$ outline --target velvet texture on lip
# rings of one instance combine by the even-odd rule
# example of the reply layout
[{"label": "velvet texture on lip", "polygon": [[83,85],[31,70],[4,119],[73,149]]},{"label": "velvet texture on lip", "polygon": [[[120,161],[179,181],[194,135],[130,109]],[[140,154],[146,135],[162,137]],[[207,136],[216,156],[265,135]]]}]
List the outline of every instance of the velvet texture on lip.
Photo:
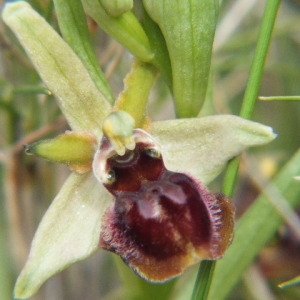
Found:
[{"label": "velvet texture on lip", "polygon": [[158,147],[148,134],[141,130],[134,130],[136,145],[135,150],[127,150],[125,155],[121,156],[115,153],[109,140],[104,136],[101,142],[99,150],[94,161],[94,172],[96,176],[101,178],[107,190],[115,196],[115,203],[104,213],[100,241],[100,247],[117,254],[140,276],[150,281],[157,282],[163,282],[181,274],[187,267],[204,259],[216,259],[221,258],[232,241],[234,222],[234,209],[227,197],[221,194],[210,193],[202,184],[187,174],[170,171],[166,169]]}]

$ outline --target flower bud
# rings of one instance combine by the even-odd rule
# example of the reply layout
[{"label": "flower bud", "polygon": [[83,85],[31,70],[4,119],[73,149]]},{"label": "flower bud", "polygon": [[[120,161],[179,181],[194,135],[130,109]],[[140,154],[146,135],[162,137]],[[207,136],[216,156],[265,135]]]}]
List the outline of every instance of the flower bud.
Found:
[{"label": "flower bud", "polygon": [[133,8],[133,0],[100,0],[100,2],[103,7],[108,14],[114,17],[117,17],[129,11]]}]

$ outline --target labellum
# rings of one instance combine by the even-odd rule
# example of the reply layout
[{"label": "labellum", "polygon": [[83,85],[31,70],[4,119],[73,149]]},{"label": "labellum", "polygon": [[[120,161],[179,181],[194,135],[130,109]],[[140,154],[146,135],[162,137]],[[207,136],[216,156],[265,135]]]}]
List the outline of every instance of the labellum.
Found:
[{"label": "labellum", "polygon": [[187,267],[204,259],[214,260],[222,257],[232,240],[234,223],[234,208],[225,195],[211,193],[199,182],[190,176],[184,173],[173,172],[166,169],[158,146],[149,134],[142,130],[137,129],[132,132],[136,145],[134,150],[127,150],[123,156],[117,155],[110,141],[104,136],[95,157],[93,165],[95,175],[115,198],[115,203],[104,213],[100,241],[100,247],[117,254],[140,276],[150,281],[157,282],[163,282],[181,274]]}]

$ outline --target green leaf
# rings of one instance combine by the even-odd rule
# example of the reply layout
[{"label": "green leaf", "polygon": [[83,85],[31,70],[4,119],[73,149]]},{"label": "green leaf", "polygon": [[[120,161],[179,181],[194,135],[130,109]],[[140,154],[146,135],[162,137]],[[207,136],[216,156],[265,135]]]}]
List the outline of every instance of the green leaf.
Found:
[{"label": "green leaf", "polygon": [[47,211],[40,224],[33,240],[29,257],[24,268],[19,276],[15,287],[14,294],[15,298],[22,299],[31,297],[48,278],[72,264],[89,256],[98,249],[102,215],[111,202],[112,197],[96,180],[91,172],[84,175],[80,175],[73,173],[66,182],[56,197]]},{"label": "green leaf", "polygon": [[144,62],[148,62],[152,59],[154,55],[151,49],[149,41],[147,36],[143,28],[134,14],[130,12],[125,13],[118,17],[113,17],[107,14],[105,10],[101,4],[97,1],[93,0],[82,0],[83,5],[86,12],[97,22],[100,27],[119,42],[131,52],[135,56]]},{"label": "green leaf", "polygon": [[56,96],[61,109],[66,117],[72,129],[82,131],[89,131],[98,137],[101,132],[101,124],[103,119],[109,112],[111,108],[109,103],[95,85],[88,72],[80,60],[71,49],[42,17],[33,10],[30,5],[23,1],[13,3],[9,3],[5,5],[3,13],[3,20],[14,32],[27,52],[40,75],[47,86]]},{"label": "green leaf", "polygon": [[[247,211],[237,223],[236,227],[235,236],[232,244],[229,248],[224,258],[217,263],[209,297],[210,300],[219,299],[225,299],[232,288],[240,279],[242,274],[255,258],[260,250],[274,235],[277,229],[282,222],[281,216],[263,194],[255,200],[253,205]],[[293,207],[300,204],[300,195],[299,182],[294,180],[294,176],[298,175],[300,171],[300,150],[299,150],[274,179],[273,183],[278,189],[289,204]]]},{"label": "green leaf", "polygon": [[178,117],[190,117],[197,116],[205,99],[206,91],[208,82],[212,48],[213,41],[217,19],[218,5],[218,1],[214,0],[196,0],[184,1],[162,0],[143,0],[145,8],[149,15],[159,26],[165,38],[171,62],[173,82],[173,93],[176,106],[176,112]]},{"label": "green leaf", "polygon": [[74,51],[82,61],[99,90],[100,90],[108,101],[112,103],[114,99],[108,83],[100,67],[91,41],[85,16],[82,5],[80,1],[66,0],[54,0],[55,9],[59,24],[59,26],[65,41],[69,44]]},{"label": "green leaf", "polygon": [[178,172],[187,172],[201,181],[205,184],[209,183],[222,171],[228,160],[238,155],[247,148],[251,146],[263,145],[273,140],[276,136],[270,127],[255,122],[249,121],[233,115],[219,115],[207,117],[161,121],[153,123],[152,133],[162,147],[162,153],[166,167],[170,170]]}]

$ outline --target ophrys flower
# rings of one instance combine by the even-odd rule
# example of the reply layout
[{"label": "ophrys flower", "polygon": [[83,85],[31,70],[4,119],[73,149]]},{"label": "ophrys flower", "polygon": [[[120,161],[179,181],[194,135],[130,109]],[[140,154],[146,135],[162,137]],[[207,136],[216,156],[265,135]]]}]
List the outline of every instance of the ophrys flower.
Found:
[{"label": "ophrys flower", "polygon": [[[105,229],[109,223],[103,223],[103,215],[113,203],[115,197],[105,189],[90,170],[89,164],[84,164],[86,169],[79,168],[82,174],[76,173],[78,158],[75,158],[75,165],[68,162],[71,156],[78,151],[78,141],[86,140],[92,155],[87,157],[87,162],[92,162],[94,153],[101,148],[103,135],[102,128],[104,119],[113,112],[113,107],[94,83],[84,65],[71,49],[43,19],[24,2],[6,5],[3,16],[4,20],[16,34],[26,50],[44,82],[57,98],[62,111],[66,117],[73,132],[54,140],[40,143],[36,147],[57,147],[69,137],[76,138],[74,143],[67,142],[65,147],[61,153],[69,164],[75,172],[71,174],[49,208],[40,224],[33,241],[29,258],[18,279],[15,291],[16,298],[26,298],[31,296],[47,278],[77,261],[86,258],[98,249],[101,227]],[[168,197],[174,199],[167,191],[170,184],[174,184],[172,174],[188,173],[183,181],[195,180],[207,184],[216,177],[229,159],[237,155],[247,147],[266,143],[275,138],[271,128],[233,116],[227,115],[199,118],[161,121],[152,123],[148,130],[152,137],[155,145],[159,145],[165,167],[157,180],[163,184],[159,186],[156,182],[149,183],[153,192],[154,187],[160,196],[170,195]],[[101,246],[109,248],[107,239],[101,235]],[[199,189],[204,195],[208,193],[199,182]],[[116,141],[113,136],[110,140],[116,152],[118,147],[112,143]],[[147,210],[141,201],[142,212],[147,215]],[[146,197],[147,192],[143,190],[138,194]],[[122,237],[122,244],[129,240]],[[191,188],[192,192],[197,193],[198,189]],[[141,148],[130,149],[127,144],[127,149],[134,151]],[[215,196],[212,202],[220,197]],[[87,135],[92,138],[84,139]],[[200,256],[195,261],[201,260]],[[105,218],[109,217],[107,212]]]}]

